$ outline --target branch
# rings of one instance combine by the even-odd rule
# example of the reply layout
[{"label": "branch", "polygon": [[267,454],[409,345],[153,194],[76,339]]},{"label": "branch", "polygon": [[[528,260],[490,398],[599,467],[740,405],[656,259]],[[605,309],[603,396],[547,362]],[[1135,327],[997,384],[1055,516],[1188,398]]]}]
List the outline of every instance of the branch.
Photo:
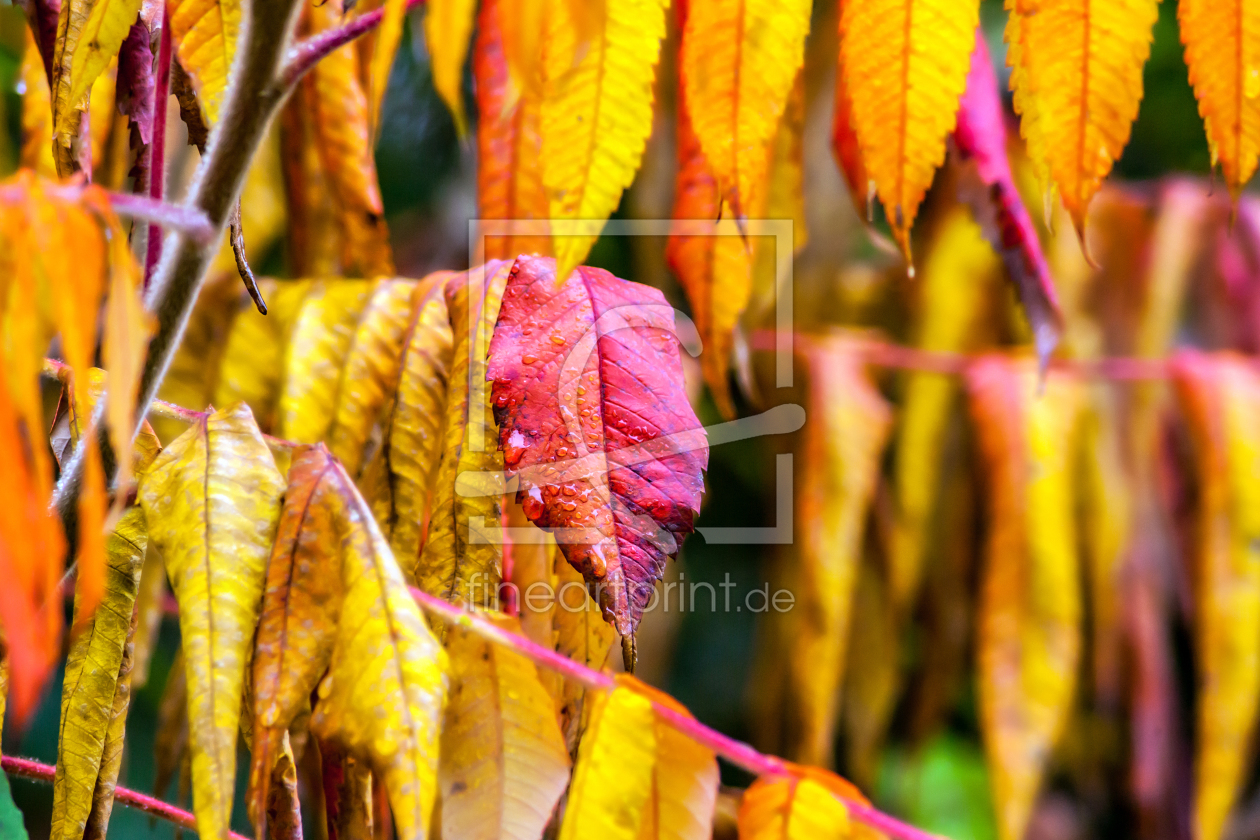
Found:
[{"label": "branch", "polygon": [[[612,675],[593,670],[529,639],[506,630],[480,616],[413,587],[409,591],[420,605],[449,624],[460,626],[495,644],[508,648],[532,661],[590,689],[610,691],[619,686]],[[756,776],[778,776],[793,775],[793,766],[776,757],[762,754],[749,745],[724,735],[702,724],[693,718],[647,697],[651,702],[656,716],[680,733]],[[849,800],[843,800],[852,818],[888,836],[902,840],[939,840],[935,836],[881,812],[871,806]]]},{"label": "branch", "polygon": [[[357,17],[340,27],[329,29],[302,40],[289,49],[281,75],[283,83],[290,88],[294,85],[320,60],[338,48],[367,33],[380,24],[385,14],[386,6],[382,6]],[[409,11],[424,4],[427,0],[405,0],[405,9]]]},{"label": "branch", "polygon": [[[114,800],[127,806],[160,818],[186,829],[197,831],[196,819],[193,814],[155,798],[117,785],[114,790]],[[54,767],[32,760],[5,755],[0,757],[0,767],[11,775],[49,783],[54,781],[56,771]],[[230,831],[228,835],[229,840],[250,840],[241,835]]]},{"label": "branch", "polygon": [[[110,192],[108,196],[111,206],[119,215],[141,220],[184,234],[198,244],[205,245],[216,241],[215,232],[208,217],[196,208],[166,203],[160,199],[133,194]],[[161,178],[160,167],[155,167],[155,173]],[[160,247],[161,237],[158,233],[157,241]]]}]

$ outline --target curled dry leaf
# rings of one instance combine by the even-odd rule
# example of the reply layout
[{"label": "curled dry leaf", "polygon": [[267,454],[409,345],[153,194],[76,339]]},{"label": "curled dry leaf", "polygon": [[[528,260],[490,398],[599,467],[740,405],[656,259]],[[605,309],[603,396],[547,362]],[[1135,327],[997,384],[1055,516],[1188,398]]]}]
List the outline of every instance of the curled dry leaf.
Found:
[{"label": "curled dry leaf", "polygon": [[874,186],[898,242],[909,260],[910,231],[921,201],[945,155],[947,137],[954,127],[960,98],[964,90],[978,20],[979,0],[847,0],[842,6],[840,29],[842,66],[851,103],[852,125],[860,148],[863,168]]},{"label": "curled dry leaf", "polygon": [[1254,418],[1260,409],[1260,376],[1246,358],[1230,354],[1209,356],[1185,351],[1174,360],[1174,384],[1194,442],[1195,471],[1199,489],[1193,558],[1194,595],[1195,664],[1198,680],[1193,824],[1195,837],[1210,840],[1222,837],[1227,819],[1247,777],[1247,751],[1240,748],[1254,732],[1260,698],[1260,510],[1260,500],[1255,479],[1260,462],[1260,443]]},{"label": "curled dry leaf", "polygon": [[1081,602],[1071,466],[1082,394],[1079,382],[1069,374],[1051,372],[1040,396],[1034,366],[993,355],[973,364],[968,375],[970,407],[986,469],[989,531],[986,549],[977,628],[981,725],[990,767],[996,768],[991,780],[1000,838],[1016,840],[1024,835],[1051,752],[1063,732],[1070,711],[1081,644]]},{"label": "curled dry leaf", "polygon": [[850,622],[850,609],[862,555],[864,531],[879,474],[883,451],[892,425],[891,409],[867,376],[858,339],[840,338],[813,349],[810,355],[808,413],[804,444],[804,472],[798,501],[800,582],[789,651],[790,713],[797,726],[791,754],[807,764],[828,765],[834,751],[835,731]]},{"label": "curled dry leaf", "polygon": [[510,475],[520,478],[517,498],[533,523],[555,533],[568,561],[583,574],[606,619],[625,637],[632,636],[668,557],[675,557],[698,512],[708,454],[707,438],[685,396],[672,310],[658,290],[618,279],[603,270],[582,267],[557,286],[553,259],[522,257],[513,266],[491,343],[488,375],[493,381],[493,399],[503,457]]},{"label": "curled dry leaf", "polygon": [[160,455],[142,483],[139,496],[154,543],[164,558],[179,609],[187,678],[194,807],[201,836],[219,838],[227,832],[233,799],[237,732],[243,688],[263,590],[267,559],[279,515],[283,480],[247,406],[241,404],[198,421]]},{"label": "curled dry leaf", "polygon": [[[540,681],[536,666],[519,654],[490,642],[465,629],[452,628],[445,644],[451,662],[451,687],[443,721],[439,769],[443,836],[477,840],[533,840],[541,836],[569,779],[569,757],[557,720],[553,700]],[[502,617],[496,623],[513,633],[521,630],[517,619]]]}]

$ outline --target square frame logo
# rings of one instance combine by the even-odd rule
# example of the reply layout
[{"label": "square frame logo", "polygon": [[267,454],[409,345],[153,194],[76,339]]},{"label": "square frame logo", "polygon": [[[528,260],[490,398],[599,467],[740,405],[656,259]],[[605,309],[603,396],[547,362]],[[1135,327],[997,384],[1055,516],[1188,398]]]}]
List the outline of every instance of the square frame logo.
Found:
[{"label": "square frame logo", "polygon": [[[780,219],[747,219],[742,230],[733,223],[698,220],[649,219],[595,221],[591,220],[493,220],[469,219],[469,266],[484,266],[488,237],[590,236],[729,236],[773,239],[776,271],[773,340],[775,388],[785,388],[793,385],[793,221]],[[777,454],[775,474],[775,525],[768,527],[701,526],[696,529],[708,544],[790,544],[793,540],[793,455]],[[804,426],[805,410],[798,404],[780,404],[756,415],[704,427],[709,448],[744,439],[794,432]],[[482,320],[479,306],[468,306],[468,383],[470,404],[485,404],[485,356],[494,326]],[[543,543],[549,535],[538,528],[507,527],[474,516],[469,523],[471,543],[501,543],[505,535],[515,543]],[[515,478],[509,483],[504,475],[488,476],[460,474],[455,489],[464,495],[482,495],[488,492],[514,492]],[[693,357],[704,351],[697,331],[688,314],[672,309],[678,340]],[[488,439],[483,425],[471,423],[466,444],[471,451],[485,451],[498,443]],[[469,275],[469,300],[480,300],[484,295],[487,273],[474,271]],[[564,533],[555,533],[556,540],[566,542]],[[771,349],[765,343],[758,349]]]}]

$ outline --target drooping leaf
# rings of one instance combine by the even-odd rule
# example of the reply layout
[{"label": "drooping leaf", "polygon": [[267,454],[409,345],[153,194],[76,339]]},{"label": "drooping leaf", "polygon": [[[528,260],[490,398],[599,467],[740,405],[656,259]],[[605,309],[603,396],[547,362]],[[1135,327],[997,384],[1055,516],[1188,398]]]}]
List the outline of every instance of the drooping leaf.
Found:
[{"label": "drooping leaf", "polygon": [[623,637],[632,635],[668,557],[675,556],[698,511],[708,457],[707,438],[685,396],[671,309],[657,290],[618,279],[602,270],[583,267],[557,286],[553,259],[522,257],[513,266],[490,347],[489,377],[493,380],[494,413],[499,423],[499,442],[509,474],[520,477],[517,499],[533,523],[555,533],[568,561],[583,573],[605,616]]},{"label": "drooping leaf", "polygon": [[170,0],[166,24],[171,27],[172,45],[180,65],[190,78],[207,125],[212,128],[218,122],[234,57],[241,24],[242,7],[239,0]]},{"label": "drooping leaf", "polygon": [[[728,381],[734,329],[751,295],[753,280],[752,254],[729,211],[723,213],[722,189],[703,151],[692,124],[685,95],[687,67],[680,68],[680,84],[683,89],[678,100],[678,166],[670,237],[666,247],[666,260],[686,293],[703,347],[700,359],[706,382],[721,413],[730,420],[736,416]],[[751,211],[755,217],[762,209],[758,207]]]},{"label": "drooping leaf", "polygon": [[923,197],[945,155],[946,137],[953,129],[961,95],[964,91],[978,18],[978,0],[877,0],[843,3],[840,22],[841,62],[852,107],[851,117],[865,171],[875,187],[897,241],[908,257],[910,230]]},{"label": "drooping leaf", "polygon": [[1235,201],[1255,171],[1260,152],[1260,79],[1254,72],[1260,53],[1260,10],[1243,0],[1179,0],[1178,17],[1189,77],[1199,103],[1199,112],[1204,121],[1213,166],[1220,165],[1227,185]]},{"label": "drooping leaf", "polygon": [[1006,128],[997,82],[981,28],[977,29],[975,46],[965,92],[962,98],[954,137],[956,146],[964,161],[974,161],[973,179],[960,190],[960,194],[968,203],[989,241],[1002,257],[1008,274],[1018,293],[1031,329],[1038,356],[1044,366],[1057,345],[1063,328],[1063,320],[1054,283],[1034,225],[1015,185],[1006,151]]},{"label": "drooping leaf", "polygon": [[378,521],[389,540],[393,552],[406,576],[413,576],[422,549],[443,446],[444,418],[453,350],[444,287],[454,273],[439,272],[414,286],[402,354],[398,362],[398,383],[389,412],[383,419],[383,441],[366,468],[360,483]]},{"label": "drooping leaf", "polygon": [[1052,179],[1082,239],[1089,203],[1126,144],[1142,97],[1142,68],[1149,54],[1153,27],[1158,15],[1158,0],[1125,0],[1099,5],[1080,0],[1006,0],[1010,15],[1006,34],[1016,110],[1021,114],[1021,130],[1043,183],[1048,187]]},{"label": "drooping leaf", "polygon": [[512,86],[504,39],[503,8],[524,5],[503,0],[484,0],[478,20],[478,32],[473,55],[473,66],[478,114],[478,211],[482,219],[507,221],[524,220],[537,227],[536,231],[487,236],[483,239],[486,259],[512,259],[522,253],[552,254],[547,222],[550,210],[549,199],[542,181],[541,141],[538,127],[540,100],[536,97],[521,97]]},{"label": "drooping leaf", "polygon": [[839,338],[813,349],[810,356],[807,422],[804,434],[804,465],[798,507],[799,583],[794,607],[796,621],[789,647],[789,713],[797,725],[790,755],[806,764],[828,765],[834,752],[835,731],[850,622],[850,608],[862,554],[864,529],[877,482],[882,454],[892,425],[891,409],[867,376],[857,339]]},{"label": "drooping leaf", "polygon": [[[603,670],[616,638],[616,630],[602,619],[599,605],[588,593],[583,576],[569,564],[558,547],[553,553],[553,566],[556,583],[556,601],[552,618],[555,630],[555,648],[557,652],[594,670]],[[557,688],[557,709],[570,753],[576,750],[579,739],[587,691],[585,687],[571,680],[561,680]]]},{"label": "drooping leaf", "polygon": [[146,550],[140,576],[140,582],[136,600],[136,628],[133,634],[134,644],[132,676],[132,687],[137,690],[147,685],[150,665],[164,613],[164,601],[168,593],[167,579],[163,560],[155,548],[148,546]]},{"label": "drooping leaf", "polygon": [[158,706],[154,747],[154,794],[164,797],[172,780],[179,776],[177,802],[183,802],[186,798],[190,784],[190,768],[188,756],[189,737],[187,672],[182,642],[175,651]]},{"label": "drooping leaf", "polygon": [[243,687],[263,590],[267,556],[279,516],[283,480],[247,406],[239,404],[196,423],[161,454],[142,483],[139,496],[153,540],[165,560],[180,613],[180,624],[186,662],[194,802],[199,831],[203,837],[222,837],[227,830],[233,798],[237,733]]},{"label": "drooping leaf", "polygon": [[458,135],[462,137],[468,132],[463,101],[463,71],[476,11],[476,0],[432,0],[426,4],[424,28],[434,87],[452,113]]},{"label": "drooping leaf", "polygon": [[81,100],[119,51],[140,11],[141,0],[66,0],[62,8],[79,5],[88,12],[73,48],[66,47],[70,63],[68,77],[69,84],[68,101],[72,103]]},{"label": "drooping leaf", "polygon": [[53,158],[51,100],[48,77],[45,73],[40,51],[30,30],[27,31],[20,72],[19,83],[22,94],[20,166],[33,170],[45,177],[57,177],[56,164]]},{"label": "drooping leaf", "polygon": [[498,534],[501,518],[500,500],[503,493],[503,457],[496,445],[496,425],[491,406],[485,361],[511,265],[505,262],[493,261],[447,280],[443,290],[453,338],[453,355],[447,383],[440,461],[430,507],[429,527],[420,556],[415,561],[414,578],[421,589],[456,604],[489,605],[496,597],[501,575],[501,551]]},{"label": "drooping leaf", "polygon": [[680,60],[685,105],[701,149],[726,200],[737,218],[748,218],[755,192],[762,189],[768,166],[768,149],[804,58],[804,45],[810,22],[811,3],[806,0],[690,0],[683,34]]},{"label": "drooping leaf", "polygon": [[155,57],[151,37],[152,29],[147,15],[143,15],[132,23],[120,47],[116,91],[119,112],[128,117],[133,147],[148,145],[152,139],[155,78],[153,67]]},{"label": "drooping leaf", "polygon": [[1193,440],[1198,494],[1193,572],[1195,603],[1194,649],[1197,677],[1193,836],[1209,840],[1222,837],[1231,810],[1247,778],[1247,751],[1241,748],[1254,730],[1260,696],[1260,546],[1255,539],[1260,527],[1260,506],[1255,478],[1260,452],[1254,417],[1260,406],[1260,378],[1246,358],[1229,354],[1207,356],[1187,351],[1174,358],[1174,385]]},{"label": "drooping leaf", "polygon": [[[848,86],[848,77],[842,62],[837,67],[831,143],[833,153],[843,174],[855,209],[860,219],[868,221],[872,214],[870,188],[870,182],[863,162],[860,144],[853,124],[852,101]],[[841,0],[842,8],[845,3],[854,0]]]},{"label": "drooping leaf", "polygon": [[292,270],[296,276],[322,277],[341,273],[342,241],[345,233],[338,218],[338,211],[314,138],[313,116],[306,105],[306,91],[301,86],[282,108],[280,118],[280,139],[285,192],[289,214],[286,241]]},{"label": "drooping leaf", "polygon": [[[888,558],[890,595],[900,611],[911,608],[920,586],[933,516],[937,508],[942,485],[943,455],[951,418],[959,407],[957,380],[947,375],[918,371],[907,373],[894,449],[893,473],[894,521]],[[925,350],[941,352],[966,352],[978,350],[986,340],[986,325],[992,318],[998,293],[998,260],[965,209],[955,208],[942,219],[923,261],[913,340],[915,345]]]},{"label": "drooping leaf", "polygon": [[[443,836],[480,840],[533,840],[541,836],[560,796],[568,784],[570,760],[558,725],[552,698],[543,687],[534,664],[508,648],[493,644],[467,630],[454,628],[446,639],[451,663],[451,688],[443,722],[439,780]],[[497,624],[513,632],[520,632],[516,619],[499,618]]]},{"label": "drooping leaf", "polygon": [[989,531],[986,548],[978,618],[978,663],[981,720],[1000,837],[1015,840],[1024,836],[1049,755],[1067,725],[1081,644],[1081,603],[1071,467],[1081,395],[1078,381],[1070,374],[1050,373],[1039,396],[1037,374],[1031,365],[992,355],[972,364],[968,374],[970,407],[986,469]]},{"label": "drooping leaf", "polygon": [[277,840],[302,840],[303,836],[296,763],[288,732],[285,732],[281,740],[279,754],[271,769],[269,790],[270,794],[266,801],[265,808],[266,835]]},{"label": "drooping leaf", "polygon": [[329,463],[326,479],[336,491],[328,496],[340,504],[337,520],[341,534],[341,581],[344,594],[329,670],[318,687],[318,699],[311,721],[311,732],[321,739],[334,742],[368,764],[387,789],[395,827],[401,840],[419,840],[426,836],[435,796],[440,721],[446,690],[446,657],[427,625],[367,506],[344,470],[321,446],[312,451]]},{"label": "drooping leaf", "polygon": [[866,553],[859,568],[853,596],[848,657],[845,665],[842,718],[847,772],[860,784],[868,786],[875,783],[878,764],[903,682],[902,650],[899,617],[892,602],[891,591],[885,572],[871,553]]},{"label": "drooping leaf", "polygon": [[[651,128],[654,77],[661,39],[665,36],[665,5],[663,0],[605,0],[606,7],[589,42],[584,44],[580,16],[573,11],[582,4],[553,4],[544,44],[545,86],[539,123],[543,160],[543,181],[549,193],[553,246],[560,276],[565,277],[584,259],[639,167]],[[556,223],[571,223],[568,230]]]},{"label": "drooping leaf", "polygon": [[380,126],[382,106],[401,37],[407,10],[406,0],[383,0],[384,12],[381,23],[371,46],[371,55],[366,76],[365,85],[367,98],[369,138],[375,139]]},{"label": "drooping leaf", "polygon": [[367,765],[351,756],[342,747],[330,742],[320,742],[321,774],[324,790],[327,832],[329,840],[349,840],[360,837],[376,837],[373,829],[372,774]]}]

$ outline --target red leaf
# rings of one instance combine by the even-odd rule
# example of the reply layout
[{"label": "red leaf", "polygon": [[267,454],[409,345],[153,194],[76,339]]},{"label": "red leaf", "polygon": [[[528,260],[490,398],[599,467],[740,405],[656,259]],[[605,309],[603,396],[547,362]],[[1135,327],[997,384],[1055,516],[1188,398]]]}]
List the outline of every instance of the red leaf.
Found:
[{"label": "red leaf", "polygon": [[619,279],[600,269],[581,267],[557,286],[554,259],[522,256],[511,270],[490,349],[488,376],[493,382],[493,403],[508,474],[520,478],[517,496],[531,522],[556,535],[567,560],[584,576],[606,619],[624,636],[633,634],[666,563],[692,529],[703,489],[702,474],[708,459],[707,437],[685,395],[672,309],[656,289]]},{"label": "red leaf", "polygon": [[960,190],[962,198],[970,205],[987,238],[1002,257],[1010,277],[1016,287],[1032,332],[1037,353],[1043,367],[1059,341],[1062,329],[1062,317],[1054,284],[1033,223],[1015,186],[1006,152],[1006,129],[998,85],[981,29],[978,29],[966,90],[962,98],[954,138],[961,159],[974,163],[971,183]]}]

